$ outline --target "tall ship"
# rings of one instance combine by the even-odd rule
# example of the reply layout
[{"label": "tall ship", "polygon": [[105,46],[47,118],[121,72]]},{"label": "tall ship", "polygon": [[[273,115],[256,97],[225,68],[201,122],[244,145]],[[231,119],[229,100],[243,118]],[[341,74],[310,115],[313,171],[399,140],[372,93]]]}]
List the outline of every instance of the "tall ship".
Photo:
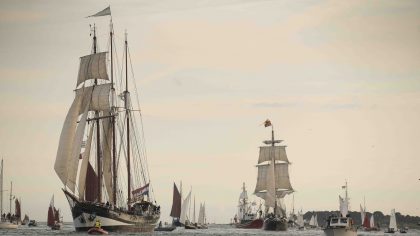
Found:
[{"label": "tall ship", "polygon": [[[68,89],[75,90],[75,96],[66,116],[60,137],[54,169],[64,186],[63,191],[69,203],[76,231],[88,231],[98,220],[104,230],[111,231],[152,232],[160,218],[160,208],[154,199],[152,186],[150,182],[142,123],[134,77],[131,68],[127,34],[125,33],[123,58],[122,62],[117,63],[113,25],[110,6],[103,10],[89,17],[110,16],[107,51],[100,51],[95,24],[91,27],[92,47],[90,54],[80,57],[80,65],[75,87]],[[123,68],[113,68],[120,64]]]},{"label": "tall ship", "polygon": [[275,145],[281,143],[283,140],[275,140],[274,135],[274,129],[271,121],[267,119],[264,123],[265,128],[271,126],[271,140],[263,141],[267,146],[260,147],[259,157],[257,166],[258,170],[257,184],[254,193],[255,195],[263,199],[265,203],[265,214],[263,226],[263,230],[286,231],[288,222],[286,211],[283,201],[285,196],[294,192],[290,182],[289,172],[288,170],[290,163],[287,157],[285,148],[287,147],[283,145]]},{"label": "tall ship", "polygon": [[357,236],[357,230],[354,224],[353,225],[353,220],[350,216],[349,211],[348,213],[349,207],[348,188],[347,183],[341,188],[345,189],[345,197],[343,198],[339,196],[340,211],[338,215],[332,215],[328,217],[326,227],[323,229],[326,236]]},{"label": "tall ship", "polygon": [[248,196],[247,191],[245,187],[245,183],[243,183],[242,191],[239,197],[238,204],[238,213],[234,216],[235,226],[237,228],[251,228],[258,229],[262,228],[263,224],[263,220],[261,214],[258,213],[261,212],[261,206],[255,213],[252,206],[256,204],[254,203],[255,202],[251,203],[248,201]]}]

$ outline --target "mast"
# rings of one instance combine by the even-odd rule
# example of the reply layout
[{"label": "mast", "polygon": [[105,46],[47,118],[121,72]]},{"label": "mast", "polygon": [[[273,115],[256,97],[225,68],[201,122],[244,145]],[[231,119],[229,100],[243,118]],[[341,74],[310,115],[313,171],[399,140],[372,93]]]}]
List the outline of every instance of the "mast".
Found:
[{"label": "mast", "polygon": [[3,160],[2,158],[1,165],[0,180],[0,203],[1,215],[3,215]]},{"label": "mast", "polygon": [[[101,168],[101,163],[100,136],[100,127],[99,112],[97,111],[95,112],[96,124],[97,142],[96,147],[97,145],[97,170],[98,174],[97,178],[98,188],[98,202],[101,202],[102,200],[102,196],[101,189],[102,185],[101,181],[102,173]],[[94,32],[93,43],[94,45],[93,50],[94,52],[92,53],[96,54],[97,52],[97,46],[96,27],[94,23]],[[94,80],[94,85],[97,85],[98,83],[97,79]]]},{"label": "mast", "polygon": [[116,140],[115,119],[115,113],[114,100],[113,102],[115,91],[113,79],[113,28],[112,19],[111,17],[110,24],[110,30],[111,56],[111,69],[110,67],[111,75],[111,102],[112,106],[111,111],[113,113],[111,118],[112,134],[112,161],[113,185],[112,183],[113,189],[112,195],[113,197],[113,205],[116,206],[116,202],[117,182],[117,178],[116,157]]},{"label": "mast", "polygon": [[194,207],[193,220],[194,224],[196,222],[195,218],[196,220],[195,214],[196,210],[195,212],[195,195],[194,198]]},{"label": "mast", "polygon": [[274,148],[275,144],[274,135],[274,130],[273,125],[271,125],[272,129],[272,137],[271,144],[273,148],[270,153],[271,155],[272,168],[273,174],[273,179],[274,197],[274,213],[276,216],[277,208],[277,204],[276,189],[275,166],[275,161]]},{"label": "mast", "polygon": [[127,167],[128,187],[128,204],[130,203],[131,199],[131,173],[130,168],[131,170],[130,163],[130,122],[129,124],[130,118],[129,120],[130,115],[129,111],[128,94],[128,49],[127,35],[127,32],[125,32],[125,50],[126,74],[126,78],[125,103],[126,114],[127,132]]},{"label": "mast", "polygon": [[12,214],[12,209],[11,211],[12,203],[12,183],[11,181],[10,195],[9,201],[10,199],[9,208],[9,213]]}]

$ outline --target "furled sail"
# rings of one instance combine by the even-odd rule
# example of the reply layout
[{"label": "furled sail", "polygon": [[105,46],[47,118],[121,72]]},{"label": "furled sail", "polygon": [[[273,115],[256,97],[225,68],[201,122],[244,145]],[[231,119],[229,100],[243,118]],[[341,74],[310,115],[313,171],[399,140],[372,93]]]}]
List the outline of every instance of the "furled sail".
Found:
[{"label": "furled sail", "polygon": [[173,202],[171,211],[170,216],[172,217],[179,218],[181,215],[181,196],[175,183],[174,182],[173,193]]},{"label": "furled sail", "polygon": [[180,219],[181,224],[182,223],[186,223],[185,222],[187,218],[187,215],[186,215],[188,211],[190,202],[191,195],[191,191],[190,191],[186,198],[184,200],[182,204]]},{"label": "furled sail", "polygon": [[261,149],[260,150],[258,164],[263,163],[261,162],[271,161],[272,159],[273,154],[274,156],[274,160],[277,161],[281,161],[289,163],[289,160],[288,160],[285,148],[287,146],[263,146],[259,148]]},{"label": "furled sail", "polygon": [[85,187],[87,170],[89,162],[91,146],[93,134],[93,127],[95,126],[91,126],[89,133],[87,142],[84,153],[83,152],[82,159],[82,163],[80,168],[79,177],[78,187],[79,197],[82,201],[84,199]]},{"label": "furled sail", "polygon": [[92,79],[98,79],[109,80],[108,74],[107,71],[106,62],[107,52],[100,52],[102,53],[98,53],[85,56],[80,58],[80,64],[78,77],[77,82],[77,86],[87,80]]}]

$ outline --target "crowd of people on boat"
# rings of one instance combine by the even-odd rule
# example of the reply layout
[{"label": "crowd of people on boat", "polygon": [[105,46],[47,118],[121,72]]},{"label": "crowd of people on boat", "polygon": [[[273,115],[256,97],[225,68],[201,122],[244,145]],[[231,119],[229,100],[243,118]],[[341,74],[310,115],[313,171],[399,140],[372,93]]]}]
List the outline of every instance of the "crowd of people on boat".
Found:
[{"label": "crowd of people on boat", "polygon": [[1,221],[4,222],[8,221],[12,223],[12,222],[16,222],[19,218],[20,220],[20,216],[18,215],[13,214],[9,213],[7,214],[3,213],[1,216]]}]

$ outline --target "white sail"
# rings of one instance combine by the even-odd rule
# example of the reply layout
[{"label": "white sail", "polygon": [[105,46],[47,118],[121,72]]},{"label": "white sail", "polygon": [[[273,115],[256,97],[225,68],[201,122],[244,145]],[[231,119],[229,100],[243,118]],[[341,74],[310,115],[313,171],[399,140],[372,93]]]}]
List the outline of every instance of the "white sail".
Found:
[{"label": "white sail", "polygon": [[272,155],[274,155],[275,162],[276,161],[282,161],[288,163],[289,163],[285,149],[286,146],[262,146],[261,148],[260,146],[260,151],[258,163],[259,164],[263,162],[270,161],[272,160]]},{"label": "white sail", "polygon": [[[109,84],[103,84],[94,86],[86,87],[76,90],[76,96],[67,114],[60,137],[58,150],[54,168],[61,181],[73,192],[75,191],[76,180],[79,157],[82,143],[82,138],[84,133],[88,111],[98,111],[109,110],[110,108],[109,98],[111,85]],[[83,116],[77,124],[78,117],[81,113]]]},{"label": "white sail", "polygon": [[[108,194],[108,196],[109,202],[113,202],[112,185],[113,184],[112,179],[112,157],[111,153],[112,149],[112,131],[111,120],[109,119],[105,119],[102,121],[103,127],[103,131],[101,131],[102,152],[103,154],[102,159],[103,157],[103,178],[106,190]],[[110,111],[106,111],[102,113],[105,117],[110,115]]]},{"label": "white sail", "polygon": [[204,225],[204,205],[200,203],[200,208],[198,218],[198,224],[200,225]]},{"label": "white sail", "polygon": [[[294,192],[291,185],[288,170],[288,163],[275,163],[275,181],[276,195],[278,198],[282,198],[288,193]],[[272,186],[274,179],[270,179],[273,172],[270,168],[271,162],[268,164],[263,164],[257,165],[258,169],[258,173],[256,189],[255,189],[254,193],[258,196],[264,199],[266,198],[266,193],[269,187],[267,186]]]},{"label": "white sail", "polygon": [[314,225],[315,227],[319,227],[318,222],[317,215],[315,215],[314,221]]},{"label": "white sail", "polygon": [[64,185],[68,184],[67,183],[69,169],[68,168],[73,148],[73,143],[76,132],[77,122],[78,117],[81,109],[81,105],[84,98],[80,96],[76,96],[69,110],[64,123],[63,128],[61,132],[57,154],[55,163],[54,168],[58,176]]},{"label": "white sail", "polygon": [[389,226],[390,230],[392,228],[395,230],[397,230],[397,224],[396,220],[395,209],[393,209],[391,210],[390,221]]},{"label": "white sail", "polygon": [[340,211],[342,215],[342,216],[346,216],[348,213],[348,201],[347,199],[343,199],[340,195],[339,198]]},{"label": "white sail", "polygon": [[191,195],[191,191],[190,191],[186,198],[184,200],[182,204],[181,210],[180,221],[181,223],[185,223],[186,219],[187,211],[188,213],[189,206]]},{"label": "white sail", "polygon": [[375,228],[374,216],[372,213],[370,220],[370,226],[371,228]]},{"label": "white sail", "polygon": [[87,80],[92,79],[98,79],[109,80],[109,79],[106,66],[106,60],[107,52],[100,52],[102,53],[98,53],[85,56],[80,58],[80,64],[78,77],[77,82],[77,86]]},{"label": "white sail", "polygon": [[363,224],[365,216],[365,211],[361,205],[360,206],[361,220],[362,224]]},{"label": "white sail", "polygon": [[89,161],[91,146],[93,134],[93,127],[95,126],[91,126],[88,137],[86,146],[82,156],[82,162],[79,173],[78,189],[79,195],[80,200],[84,200],[85,187],[87,170]]},{"label": "white sail", "polygon": [[304,221],[302,212],[298,212],[297,221],[296,223],[301,227],[305,226],[304,225]]},{"label": "white sail", "polygon": [[315,215],[312,215],[312,216],[309,223],[310,226],[315,226]]},{"label": "white sail", "polygon": [[88,111],[88,106],[86,106],[85,110],[77,126],[73,144],[71,157],[68,161],[68,174],[67,185],[69,189],[73,192],[75,192],[76,181],[79,159],[80,153],[82,146],[84,132],[87,121]]}]

